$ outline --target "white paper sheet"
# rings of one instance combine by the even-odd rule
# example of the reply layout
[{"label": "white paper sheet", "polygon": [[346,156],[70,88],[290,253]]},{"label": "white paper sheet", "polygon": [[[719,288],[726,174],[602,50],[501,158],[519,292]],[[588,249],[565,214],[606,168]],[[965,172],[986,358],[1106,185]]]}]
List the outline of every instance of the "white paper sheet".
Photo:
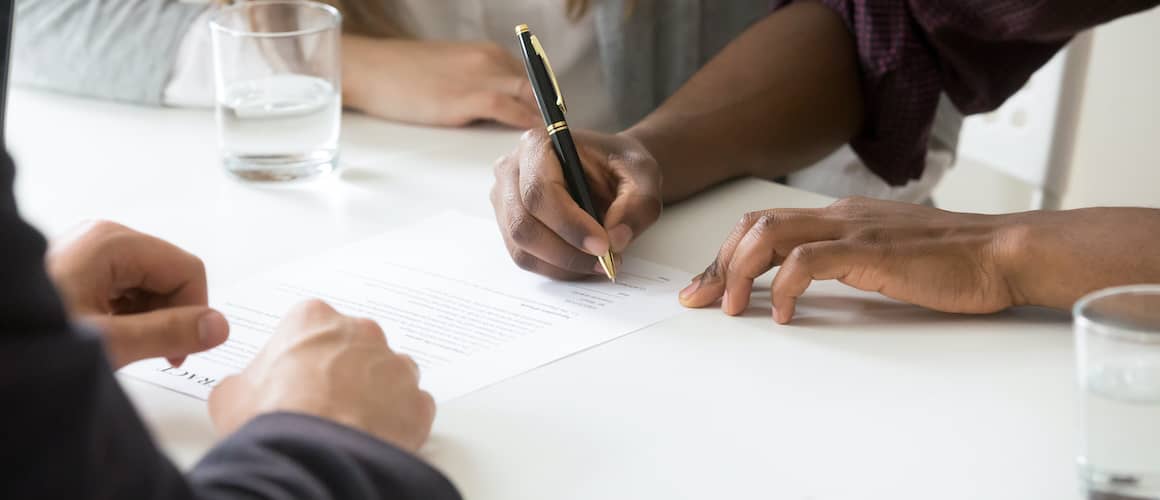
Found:
[{"label": "white paper sheet", "polygon": [[384,329],[392,349],[411,355],[422,368],[421,385],[441,403],[680,314],[677,293],[691,278],[688,273],[638,259],[626,258],[618,273],[618,284],[599,279],[582,282],[554,282],[513,266],[492,220],[449,213],[284,267],[243,284],[210,301],[229,318],[231,338],[220,347],[189,357],[179,369],[158,358],[125,366],[123,373],[205,400],[217,381],[244,368],[273,332],[281,316],[296,303],[312,297],[323,299],[342,313],[372,318]]}]

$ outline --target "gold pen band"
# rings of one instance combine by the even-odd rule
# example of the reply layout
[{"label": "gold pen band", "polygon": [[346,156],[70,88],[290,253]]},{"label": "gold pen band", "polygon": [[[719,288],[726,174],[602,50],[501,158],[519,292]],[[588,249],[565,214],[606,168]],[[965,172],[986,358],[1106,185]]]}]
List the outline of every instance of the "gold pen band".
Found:
[{"label": "gold pen band", "polygon": [[547,126],[547,131],[550,136],[561,131],[569,129],[567,123],[563,121],[559,121]]},{"label": "gold pen band", "polygon": [[517,35],[530,31],[527,24],[520,24],[515,27],[515,31]]}]

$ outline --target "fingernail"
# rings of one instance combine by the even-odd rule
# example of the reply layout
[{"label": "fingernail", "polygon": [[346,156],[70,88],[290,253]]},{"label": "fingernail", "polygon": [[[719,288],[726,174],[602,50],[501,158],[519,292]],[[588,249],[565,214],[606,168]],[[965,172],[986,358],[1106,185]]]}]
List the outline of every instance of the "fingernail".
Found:
[{"label": "fingernail", "polygon": [[679,294],[680,298],[685,299],[689,298],[692,295],[698,290],[701,284],[701,279],[702,275],[698,275],[693,278],[690,284],[685,287]]},{"label": "fingernail", "polygon": [[583,247],[590,255],[601,256],[607,253],[609,249],[608,244],[598,237],[592,236],[588,236],[583,239],[582,244]]},{"label": "fingernail", "polygon": [[229,325],[225,318],[221,313],[211,310],[201,315],[198,319],[198,331],[199,341],[202,346],[211,347],[220,344],[226,340],[228,336]]},{"label": "fingernail", "polygon": [[790,317],[788,317],[788,313],[784,313],[779,310],[775,308],[774,313],[774,318],[777,323],[782,324],[786,324],[790,321]]},{"label": "fingernail", "polygon": [[729,301],[730,294],[728,290],[726,290],[723,295],[721,308],[724,312],[728,313],[730,310],[729,305],[730,299]]},{"label": "fingernail", "polygon": [[634,234],[631,228],[624,224],[620,224],[608,231],[611,246],[614,251],[619,252],[623,250],[628,246],[632,239]]}]

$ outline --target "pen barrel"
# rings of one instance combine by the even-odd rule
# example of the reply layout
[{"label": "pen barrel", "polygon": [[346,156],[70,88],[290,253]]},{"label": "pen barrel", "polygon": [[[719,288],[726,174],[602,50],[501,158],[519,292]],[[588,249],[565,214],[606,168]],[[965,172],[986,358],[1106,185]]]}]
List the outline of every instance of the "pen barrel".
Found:
[{"label": "pen barrel", "polygon": [[560,163],[568,190],[573,200],[599,223],[603,222],[594,205],[576,145],[568,129],[564,129],[551,134],[555,152]]},{"label": "pen barrel", "polygon": [[568,191],[574,201],[598,223],[602,223],[602,219],[594,204],[576,146],[567,125],[562,97],[557,94],[556,82],[546,56],[526,26],[519,26],[517,31],[524,57],[525,67],[548,132],[550,136],[565,179]]},{"label": "pen barrel", "polygon": [[547,67],[533,46],[530,32],[522,32],[518,38],[520,42],[524,63],[539,109],[546,125],[561,122],[565,120],[564,112],[556,104],[558,97],[555,93],[555,89],[552,83],[553,79]]}]

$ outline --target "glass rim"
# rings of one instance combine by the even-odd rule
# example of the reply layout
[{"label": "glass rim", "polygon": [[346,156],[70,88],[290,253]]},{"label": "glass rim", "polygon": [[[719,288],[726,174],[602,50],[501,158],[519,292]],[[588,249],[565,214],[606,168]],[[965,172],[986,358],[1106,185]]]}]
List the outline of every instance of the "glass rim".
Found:
[{"label": "glass rim", "polygon": [[1088,318],[1082,311],[1095,302],[1113,296],[1127,294],[1138,294],[1153,295],[1160,299],[1160,284],[1133,284],[1104,288],[1089,293],[1080,298],[1072,308],[1072,314],[1077,326],[1095,326],[1100,328],[1091,328],[1086,331],[1096,335],[1141,343],[1160,343],[1160,331],[1137,328],[1128,325],[1114,326]]},{"label": "glass rim", "polygon": [[[283,38],[301,36],[321,33],[341,26],[342,20],[342,14],[338,9],[328,4],[311,0],[253,0],[235,4],[218,10],[210,16],[209,23],[211,30],[227,33],[233,36],[257,38]],[[225,26],[221,21],[223,16],[252,8],[271,5],[281,5],[303,7],[322,11],[331,15],[331,21],[323,26],[293,31],[269,32],[243,31]]]}]

